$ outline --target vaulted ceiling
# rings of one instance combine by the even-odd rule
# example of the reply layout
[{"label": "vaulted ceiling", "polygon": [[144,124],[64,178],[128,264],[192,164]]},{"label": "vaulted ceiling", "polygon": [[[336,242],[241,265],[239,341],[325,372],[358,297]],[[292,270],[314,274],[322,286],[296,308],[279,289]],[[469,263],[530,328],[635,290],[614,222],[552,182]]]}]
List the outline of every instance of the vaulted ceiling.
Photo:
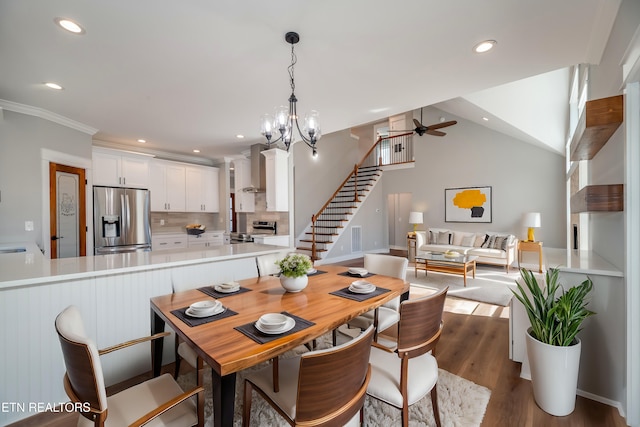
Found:
[{"label": "vaulted ceiling", "polygon": [[[146,148],[186,154],[198,148],[202,157],[213,158],[236,154],[260,140],[259,116],[287,102],[290,92],[287,69],[291,53],[283,35],[288,31],[300,32],[295,77],[299,111],[319,110],[324,134],[430,105],[463,117],[493,108],[495,119],[529,142],[553,145],[555,137],[537,135],[526,119],[514,117],[514,108],[497,104],[489,88],[505,97],[504,90],[526,90],[514,82],[563,69],[577,63],[598,63],[620,4],[618,0],[483,0],[401,0],[393,2],[380,0],[322,1],[278,0],[212,0],[123,0],[95,1],[77,0],[0,0],[0,107],[17,111],[28,109],[76,124],[99,140],[136,146],[142,137]],[[69,34],[54,23],[56,17],[72,18],[86,29],[83,35]],[[485,39],[497,40],[496,48],[485,54],[472,53],[472,46]],[[55,92],[42,84],[53,80],[65,88]]]}]

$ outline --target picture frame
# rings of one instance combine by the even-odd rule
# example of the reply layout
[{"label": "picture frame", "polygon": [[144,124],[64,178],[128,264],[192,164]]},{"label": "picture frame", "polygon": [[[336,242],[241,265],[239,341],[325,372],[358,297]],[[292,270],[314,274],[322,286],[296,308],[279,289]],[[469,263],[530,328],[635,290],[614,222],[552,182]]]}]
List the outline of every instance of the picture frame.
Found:
[{"label": "picture frame", "polygon": [[492,186],[479,186],[477,187],[471,187],[449,188],[445,189],[445,222],[492,223]]}]

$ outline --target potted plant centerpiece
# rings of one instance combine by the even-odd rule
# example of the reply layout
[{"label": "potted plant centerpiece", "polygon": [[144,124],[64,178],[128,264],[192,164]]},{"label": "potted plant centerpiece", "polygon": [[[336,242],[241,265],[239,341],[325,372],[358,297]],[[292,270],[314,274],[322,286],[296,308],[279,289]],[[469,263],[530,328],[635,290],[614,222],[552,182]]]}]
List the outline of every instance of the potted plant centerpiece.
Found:
[{"label": "potted plant centerpiece", "polygon": [[284,258],[276,262],[280,269],[280,281],[283,288],[289,292],[298,292],[305,288],[308,282],[307,271],[312,268],[312,263],[310,257],[304,254],[290,253]]},{"label": "potted plant centerpiece", "polygon": [[521,276],[526,289],[516,280],[517,292],[512,290],[515,296],[524,306],[531,325],[526,334],[527,354],[531,371],[531,378],[535,400],[539,407],[551,415],[564,416],[573,412],[575,405],[581,346],[581,342],[577,335],[584,320],[595,313],[585,308],[588,303],[587,297],[593,287],[592,280],[588,278],[578,285],[565,289],[558,282],[559,269],[548,269],[546,275],[546,287],[541,287],[533,273],[525,269],[521,269]]}]

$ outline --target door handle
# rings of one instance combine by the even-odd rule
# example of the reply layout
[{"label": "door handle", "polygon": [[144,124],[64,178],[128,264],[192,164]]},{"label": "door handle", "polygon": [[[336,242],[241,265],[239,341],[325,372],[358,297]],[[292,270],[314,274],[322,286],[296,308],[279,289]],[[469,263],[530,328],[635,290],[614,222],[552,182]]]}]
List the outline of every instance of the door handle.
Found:
[{"label": "door handle", "polygon": [[53,235],[55,236],[51,236],[51,240],[53,241],[57,241],[56,240],[64,238],[64,236],[60,236],[60,237]]}]

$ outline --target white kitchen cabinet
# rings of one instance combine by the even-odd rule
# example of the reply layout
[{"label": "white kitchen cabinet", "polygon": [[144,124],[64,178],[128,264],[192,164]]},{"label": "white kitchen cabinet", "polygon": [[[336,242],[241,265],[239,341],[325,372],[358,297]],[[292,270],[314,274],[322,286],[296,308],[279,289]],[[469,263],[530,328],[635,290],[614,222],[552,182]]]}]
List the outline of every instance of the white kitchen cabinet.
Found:
[{"label": "white kitchen cabinet", "polygon": [[150,199],[151,211],[158,212],[185,212],[186,208],[186,197],[185,193],[186,185],[186,165],[176,162],[153,159],[150,164]]},{"label": "white kitchen cabinet", "polygon": [[175,249],[183,249],[187,248],[188,243],[187,234],[179,234],[166,234],[152,235],[152,251],[157,251]]},{"label": "white kitchen cabinet", "polygon": [[214,167],[209,167],[190,165],[186,167],[186,212],[219,212],[219,169]]},{"label": "white kitchen cabinet", "polygon": [[214,231],[212,232],[206,232],[199,235],[188,235],[188,248],[207,247],[220,246],[224,244],[224,232],[220,231]]},{"label": "white kitchen cabinet", "polygon": [[98,185],[118,187],[140,188],[149,189],[150,177],[150,156],[114,150],[98,148],[94,148],[92,153],[93,179],[93,184]]},{"label": "white kitchen cabinet", "polygon": [[276,148],[260,152],[266,157],[265,165],[266,177],[266,211],[274,211],[285,212],[289,210],[288,201],[289,182],[288,165],[288,152]]},{"label": "white kitchen cabinet", "polygon": [[236,212],[255,212],[255,194],[250,192],[243,192],[244,188],[250,187],[251,183],[251,163],[250,159],[239,159],[234,161],[234,180],[235,202],[235,208]]}]

